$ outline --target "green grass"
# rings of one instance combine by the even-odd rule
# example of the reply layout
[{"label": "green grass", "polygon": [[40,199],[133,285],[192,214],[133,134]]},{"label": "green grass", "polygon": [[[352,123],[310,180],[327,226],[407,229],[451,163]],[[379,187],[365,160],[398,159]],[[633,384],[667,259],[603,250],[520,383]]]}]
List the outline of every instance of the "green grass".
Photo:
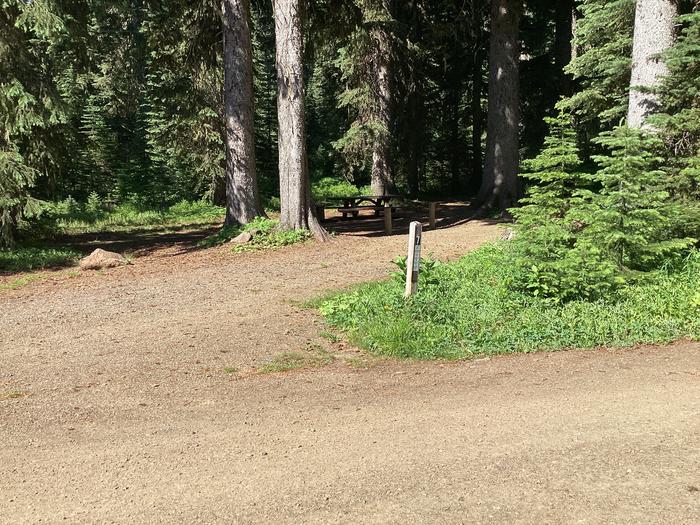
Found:
[{"label": "green grass", "polygon": [[225,226],[217,233],[199,242],[198,246],[206,248],[227,243],[244,231],[253,233],[253,238],[249,243],[238,245],[233,245],[232,250],[237,253],[269,249],[304,242],[312,236],[308,230],[296,230],[290,231],[280,230],[278,220],[259,217],[243,227]]},{"label": "green grass", "polygon": [[327,365],[333,362],[334,358],[330,353],[318,345],[311,345],[309,349],[313,352],[283,352],[276,355],[273,359],[262,365],[258,370],[262,373],[277,373],[306,368],[316,368]]},{"label": "green grass", "polygon": [[82,205],[71,200],[46,205],[44,222],[45,228],[56,234],[64,234],[68,235],[103,232],[125,232],[138,229],[145,230],[164,228],[173,228],[190,225],[214,224],[221,221],[225,214],[224,208],[213,205],[205,201],[183,201],[162,210],[144,208],[131,203],[120,204],[113,209],[97,208]]},{"label": "green grass", "polygon": [[319,336],[325,339],[326,339],[332,343],[336,343],[340,341],[340,337],[333,333],[329,331],[323,331],[321,332],[320,332]]},{"label": "green grass", "polygon": [[15,399],[28,396],[29,394],[28,392],[16,391],[11,391],[7,392],[0,392],[0,401],[8,400],[11,399]]},{"label": "green grass", "polygon": [[76,263],[80,257],[79,253],[73,250],[62,248],[49,248],[33,247],[31,248],[19,248],[8,250],[0,250],[0,272],[9,272],[13,273],[25,271],[31,271],[52,268],[70,266]]},{"label": "green grass", "polygon": [[575,301],[559,305],[513,291],[509,286],[512,276],[507,243],[498,243],[471,253],[456,263],[438,265],[434,270],[433,284],[420,287],[416,295],[405,301],[402,296],[403,287],[398,279],[366,284],[349,291],[319,300],[316,304],[330,325],[344,330],[353,342],[377,354],[420,359],[442,358],[455,359],[477,355],[607,346],[621,347],[642,344],[666,343],[683,338],[700,339],[700,253],[696,252],[689,257],[682,269],[656,272],[644,281],[628,286],[615,297],[595,302]]},{"label": "green grass", "polygon": [[197,243],[197,246],[201,248],[210,248],[224,244],[239,235],[242,231],[239,227],[226,225],[214,234],[203,239]]}]

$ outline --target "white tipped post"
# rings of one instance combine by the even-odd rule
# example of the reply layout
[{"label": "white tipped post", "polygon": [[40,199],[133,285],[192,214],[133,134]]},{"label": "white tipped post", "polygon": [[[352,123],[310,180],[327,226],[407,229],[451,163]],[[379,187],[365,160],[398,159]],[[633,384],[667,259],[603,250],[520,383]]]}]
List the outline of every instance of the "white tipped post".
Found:
[{"label": "white tipped post", "polygon": [[420,265],[422,234],[422,224],[417,221],[410,222],[408,245],[408,254],[406,262],[406,280],[404,297],[408,299],[417,289]]}]

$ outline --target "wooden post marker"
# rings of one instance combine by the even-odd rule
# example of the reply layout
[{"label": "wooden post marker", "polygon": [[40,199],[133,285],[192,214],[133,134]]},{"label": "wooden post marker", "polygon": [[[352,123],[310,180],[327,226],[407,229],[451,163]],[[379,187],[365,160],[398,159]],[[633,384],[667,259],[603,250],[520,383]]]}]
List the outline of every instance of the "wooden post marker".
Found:
[{"label": "wooden post marker", "polygon": [[437,203],[435,202],[430,202],[429,205],[429,227],[431,230],[435,229],[436,223],[436,217]]},{"label": "wooden post marker", "polygon": [[392,225],[392,208],[390,202],[385,202],[384,207],[384,223],[385,233],[388,235],[392,235],[393,230]]},{"label": "wooden post marker", "polygon": [[404,297],[406,298],[416,292],[419,274],[421,253],[422,233],[422,224],[416,221],[410,222],[408,245],[408,254],[406,262],[406,281]]}]

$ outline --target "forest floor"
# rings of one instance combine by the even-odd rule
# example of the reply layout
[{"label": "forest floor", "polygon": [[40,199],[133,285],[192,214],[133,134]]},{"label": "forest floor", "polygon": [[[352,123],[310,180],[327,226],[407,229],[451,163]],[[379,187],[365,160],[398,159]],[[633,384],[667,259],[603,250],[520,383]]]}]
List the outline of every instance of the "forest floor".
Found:
[{"label": "forest floor", "polygon": [[[326,243],[309,243],[266,252],[232,254],[226,247],[195,251],[188,242],[147,251],[130,266],[75,276],[59,272],[20,288],[0,290],[0,523],[74,522],[270,522],[275,523],[384,522],[581,523],[693,523],[700,510],[700,344],[682,343],[664,347],[512,355],[461,362],[416,362],[375,358],[331,336],[315,312],[302,303],[328,291],[387,276],[393,258],[405,252],[406,235],[381,236],[368,220],[360,231],[341,223],[343,233]],[[446,219],[437,230],[424,233],[424,250],[440,258],[454,258],[499,235],[498,225]],[[274,374],[290,355],[299,356],[304,369]]]}]

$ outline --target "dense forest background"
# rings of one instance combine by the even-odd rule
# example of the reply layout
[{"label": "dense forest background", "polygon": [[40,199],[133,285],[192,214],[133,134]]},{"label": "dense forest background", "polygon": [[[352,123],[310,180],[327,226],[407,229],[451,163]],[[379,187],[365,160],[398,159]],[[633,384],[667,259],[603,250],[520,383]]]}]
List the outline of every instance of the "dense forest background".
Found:
[{"label": "dense forest background", "polygon": [[[0,16],[0,207],[8,233],[11,211],[19,206],[26,217],[38,201],[89,200],[162,208],[183,200],[208,199],[221,205],[226,201],[222,5],[215,0],[182,1],[136,0],[2,0]],[[306,88],[305,104],[309,170],[312,182],[333,180],[361,187],[370,183],[377,143],[385,145],[393,185],[404,194],[472,198],[482,185],[488,108],[489,42],[492,37],[492,3],[486,0],[316,0],[303,3],[303,63]],[[585,171],[606,148],[596,138],[619,125],[627,113],[635,11],[635,0],[529,0],[519,7],[518,50],[519,158],[534,158],[541,150],[549,130],[545,118],[565,112]],[[675,188],[685,196],[697,196],[698,144],[698,17],[696,1],[680,1],[676,33],[681,36],[670,60],[672,78],[664,84],[660,125],[664,129],[665,167],[678,174]],[[250,1],[255,101],[255,141],[257,177],[265,206],[275,207],[279,193],[277,150],[277,76],[275,66],[275,24],[270,0]],[[386,61],[388,86],[378,86],[374,72],[378,60]],[[380,89],[389,89],[390,106],[382,108]]]}]

